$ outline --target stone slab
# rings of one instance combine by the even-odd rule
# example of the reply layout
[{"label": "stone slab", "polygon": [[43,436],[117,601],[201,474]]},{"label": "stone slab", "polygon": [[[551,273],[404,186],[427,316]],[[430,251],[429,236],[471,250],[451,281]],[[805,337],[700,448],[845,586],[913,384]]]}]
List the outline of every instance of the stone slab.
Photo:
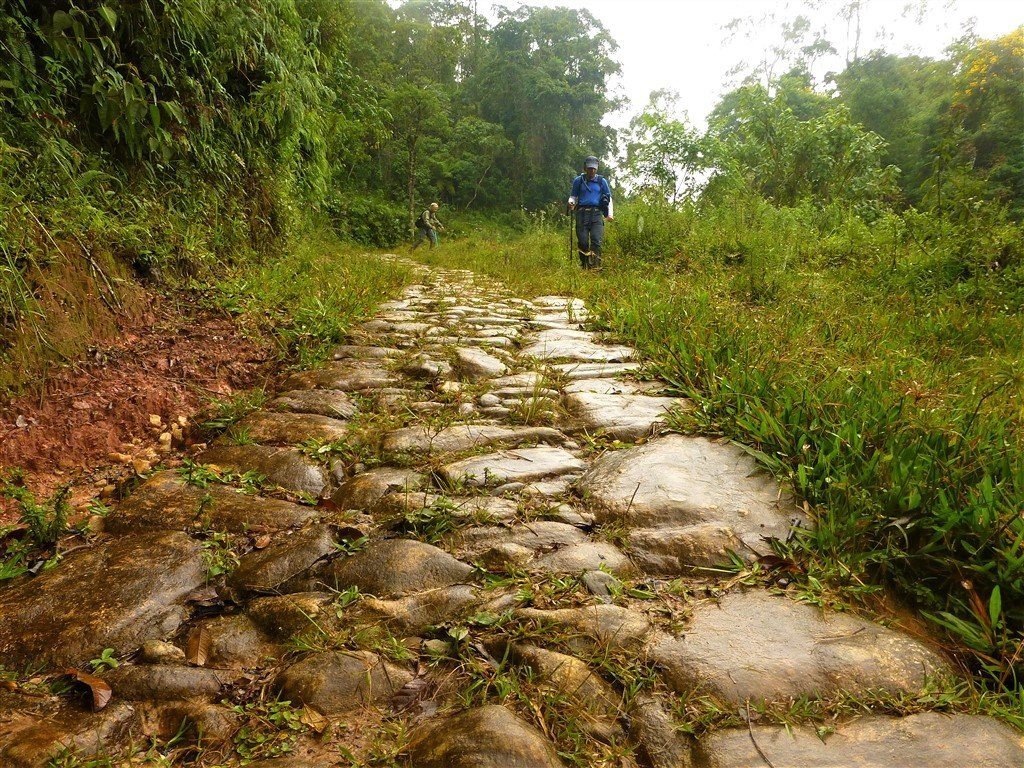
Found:
[{"label": "stone slab", "polygon": [[651,647],[650,656],[662,669],[670,687],[684,695],[694,691],[709,693],[726,702],[737,704],[747,701],[784,701],[803,696],[824,697],[843,691],[855,694],[871,690],[915,694],[924,688],[928,677],[952,674],[948,665],[937,653],[909,636],[853,616],[831,612],[758,590],[745,593],[730,592],[717,604],[705,604],[695,609],[684,636],[659,638]]},{"label": "stone slab", "polygon": [[350,419],[357,413],[358,409],[347,393],[338,390],[322,389],[301,389],[282,392],[265,405],[268,410],[284,412],[316,414],[342,420]]},{"label": "stone slab", "polygon": [[19,665],[35,659],[62,665],[78,666],[99,655],[104,648],[113,648],[119,653],[132,652],[149,639],[161,639],[173,633],[189,614],[183,603],[189,593],[206,583],[206,569],[200,544],[180,532],[148,532],[104,543],[68,556],[52,570],[0,591],[0,656],[6,664]]},{"label": "stone slab", "polygon": [[371,543],[362,551],[334,562],[323,577],[328,587],[340,590],[353,586],[358,587],[361,592],[382,598],[401,596],[459,584],[468,579],[474,569],[438,548],[422,542],[406,539],[391,539]]},{"label": "stone slab", "polygon": [[544,443],[559,445],[567,441],[567,437],[557,430],[545,427],[522,427],[480,424],[462,424],[443,428],[439,430],[424,426],[403,428],[389,433],[385,436],[382,446],[385,451],[408,452],[439,454],[454,452],[501,443],[509,444]]},{"label": "stone slab", "polygon": [[203,488],[187,484],[176,471],[163,471],[152,475],[128,497],[120,502],[105,520],[104,530],[113,534],[148,529],[185,530],[193,528],[240,533],[257,530],[272,531],[298,527],[314,517],[317,512],[312,508],[279,500],[241,493],[229,486],[212,483]]},{"label": "stone slab", "polygon": [[553,745],[543,735],[500,705],[488,705],[470,710],[438,722],[428,723],[413,731],[410,749],[412,762],[418,768],[561,768],[564,764],[559,758]]},{"label": "stone slab", "polygon": [[447,465],[440,470],[442,477],[452,484],[466,483],[471,486],[496,486],[511,482],[528,482],[586,469],[586,464],[568,451],[556,447],[540,446],[534,448],[516,449],[470,458]]},{"label": "stone slab", "polygon": [[249,414],[231,426],[217,443],[223,443],[242,437],[260,444],[273,445],[297,445],[312,438],[326,443],[344,439],[348,434],[350,428],[347,422],[317,414],[299,413],[283,413],[261,410]]},{"label": "stone slab", "polygon": [[935,713],[922,713],[901,718],[867,717],[835,726],[835,731],[820,738],[814,728],[797,726],[754,726],[749,732],[746,728],[720,730],[698,741],[693,756],[693,768],[762,768],[766,765],[757,748],[776,766],[805,766],[817,768],[899,768],[917,766],[924,768],[1017,768],[1024,765],[1024,739],[1018,731],[991,718],[973,715],[947,715]]},{"label": "stone slab", "polygon": [[663,423],[666,412],[674,408],[687,406],[688,401],[680,398],[660,397],[637,394],[608,394],[593,392],[573,392],[566,394],[564,399],[568,409],[579,418],[583,426],[592,433],[624,441],[631,441],[650,434]]},{"label": "stone slab", "polygon": [[572,381],[585,379],[604,378],[615,378],[639,370],[641,364],[633,362],[607,363],[596,362],[577,362],[547,365],[547,367],[558,375]]},{"label": "stone slab", "polygon": [[371,363],[361,363],[349,361],[327,362],[319,368],[294,374],[284,382],[284,389],[328,389],[346,392],[358,392],[396,386],[400,379],[382,366]]},{"label": "stone slab", "polygon": [[328,486],[328,474],[326,469],[312,461],[297,449],[252,445],[236,446],[213,446],[198,457],[202,463],[233,469],[241,472],[253,471],[265,476],[272,483],[289,490],[320,496]]},{"label": "stone slab", "polygon": [[[781,492],[775,479],[759,468],[753,458],[735,445],[679,435],[665,435],[636,448],[610,452],[601,457],[579,482],[579,491],[593,503],[599,522],[619,520],[635,528],[650,529],[650,538],[664,540],[670,530],[691,527],[691,533],[712,532],[715,538],[703,549],[697,547],[695,551],[712,551],[724,541],[738,541],[748,552],[765,552],[767,538],[786,539],[794,524],[801,522],[803,517],[789,496]],[[680,565],[686,565],[687,552],[695,547],[683,538],[684,545],[675,554]],[[671,554],[663,549],[658,556]]]}]

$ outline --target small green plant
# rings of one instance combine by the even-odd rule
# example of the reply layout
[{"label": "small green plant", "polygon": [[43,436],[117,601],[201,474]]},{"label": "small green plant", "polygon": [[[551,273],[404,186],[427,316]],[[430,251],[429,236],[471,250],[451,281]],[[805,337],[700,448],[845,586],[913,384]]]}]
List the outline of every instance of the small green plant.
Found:
[{"label": "small green plant", "polygon": [[189,459],[185,459],[177,471],[187,484],[200,488],[207,488],[212,484],[235,485],[244,493],[251,495],[259,492],[267,483],[267,477],[253,470],[242,472],[201,464]]},{"label": "small green plant", "polygon": [[106,669],[115,669],[119,667],[120,663],[115,656],[115,650],[112,648],[104,648],[99,657],[92,659],[89,663],[94,671],[102,671]]},{"label": "small green plant", "polygon": [[0,478],[0,495],[15,501],[18,507],[19,521],[27,527],[28,534],[33,544],[40,548],[51,548],[68,529],[67,522],[71,509],[68,501],[71,490],[70,485],[61,486],[49,499],[41,503],[36,501],[35,496],[24,486],[24,477],[21,470],[14,470],[9,478]]},{"label": "small green plant", "polygon": [[309,728],[303,721],[303,710],[292,706],[290,701],[272,701],[233,706],[232,710],[242,718],[243,722],[233,737],[233,743],[238,756],[244,760],[272,758],[290,753],[294,748],[300,735],[307,732]]},{"label": "small green plant", "polygon": [[254,389],[237,393],[227,398],[221,399],[213,399],[210,404],[214,412],[212,416],[200,424],[201,429],[205,432],[212,434],[218,433],[230,427],[245,416],[261,407],[267,400],[267,393],[262,389]]},{"label": "small green plant", "polygon": [[456,514],[458,508],[451,500],[441,496],[428,506],[415,508],[408,507],[396,518],[391,523],[392,529],[399,533],[410,535],[431,544],[435,543],[456,529],[458,524]]},{"label": "small green plant", "polygon": [[207,576],[211,579],[231,573],[239,564],[239,558],[229,534],[225,532],[214,532],[209,532],[207,540],[202,542],[202,552],[207,571]]}]

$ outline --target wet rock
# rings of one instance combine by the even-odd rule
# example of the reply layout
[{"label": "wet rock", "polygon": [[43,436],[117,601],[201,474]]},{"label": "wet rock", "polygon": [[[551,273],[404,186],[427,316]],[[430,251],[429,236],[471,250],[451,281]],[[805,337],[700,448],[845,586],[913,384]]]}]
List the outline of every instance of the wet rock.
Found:
[{"label": "wet rock", "polygon": [[231,444],[234,439],[241,436],[257,443],[269,445],[297,445],[311,439],[327,442],[331,442],[344,439],[348,435],[349,427],[347,422],[321,415],[304,413],[284,413],[262,410],[249,414],[230,427],[226,435],[218,439],[217,444]]},{"label": "wet rock", "polygon": [[115,540],[69,555],[56,568],[0,592],[0,656],[8,665],[19,665],[32,660],[45,660],[58,665],[78,666],[97,656],[107,647],[123,652],[134,650],[147,640],[170,636],[188,615],[183,603],[189,593],[206,582],[206,569],[200,544],[177,532],[156,532]]},{"label": "wet rock", "polygon": [[578,574],[587,571],[594,571],[600,568],[605,568],[611,573],[622,575],[633,572],[633,567],[628,557],[612,544],[605,542],[592,542],[588,541],[559,549],[540,558],[530,564],[531,570],[554,573]]},{"label": "wet rock", "polygon": [[621,649],[628,652],[635,652],[651,638],[653,627],[643,614],[621,607],[602,604],[577,608],[546,610],[523,608],[516,611],[517,618],[536,622],[542,626],[551,626],[577,634],[579,648],[595,647]]},{"label": "wet rock", "polygon": [[457,367],[461,375],[469,381],[479,381],[483,379],[506,375],[508,369],[500,360],[478,348],[472,347],[460,347],[455,350],[457,361]]},{"label": "wet rock", "polygon": [[135,708],[125,702],[114,702],[98,713],[87,713],[70,709],[43,719],[27,716],[0,725],[0,764],[5,768],[47,768],[54,765],[52,759],[66,751],[81,758],[87,758],[103,754],[125,741],[136,718]]},{"label": "wet rock", "polygon": [[573,526],[553,521],[542,520],[524,524],[513,525],[509,527],[489,526],[472,528],[463,532],[458,538],[459,549],[471,557],[477,556],[489,549],[505,543],[512,543],[527,549],[532,554],[586,542],[588,538],[584,532]]},{"label": "wet rock", "polygon": [[465,483],[472,486],[496,486],[510,482],[527,482],[564,474],[585,469],[587,464],[562,448],[539,446],[534,448],[516,449],[466,459],[444,466],[440,472],[444,479],[453,484]]},{"label": "wet rock", "polygon": [[374,511],[377,505],[386,494],[394,492],[407,492],[416,491],[422,487],[425,480],[424,476],[412,470],[390,467],[381,467],[358,474],[342,483],[331,497],[331,501],[340,509],[351,509]]},{"label": "wet rock", "polygon": [[950,673],[949,667],[936,653],[910,637],[853,616],[829,612],[779,596],[756,592],[727,594],[718,605],[706,604],[695,610],[684,638],[664,637],[653,645],[649,655],[663,668],[667,683],[680,694],[700,689],[734,705],[748,700],[780,701],[803,696],[827,696],[840,691],[859,693],[872,689],[895,693],[915,694],[924,688],[927,678]]},{"label": "wet rock", "polygon": [[265,405],[268,410],[283,412],[317,414],[335,419],[346,420],[351,419],[359,410],[346,392],[324,389],[303,389],[283,392]]},{"label": "wet rock", "polygon": [[361,592],[379,597],[399,596],[453,585],[465,581],[473,571],[472,567],[457,560],[442,550],[425,543],[404,539],[393,539],[373,542],[363,551],[333,563],[324,578],[327,585],[338,590],[357,585]]},{"label": "wet rock", "polygon": [[528,645],[514,645],[511,650],[511,656],[514,663],[528,667],[534,672],[535,678],[544,689],[561,697],[571,705],[574,716],[580,717],[582,727],[592,736],[604,742],[610,742],[622,735],[622,730],[615,720],[620,716],[621,696],[606,682],[590,669],[586,663],[576,657]]},{"label": "wet rock", "polygon": [[688,401],[680,398],[657,397],[645,395],[602,394],[591,392],[567,393],[565,400],[568,409],[578,417],[583,427],[594,434],[624,441],[631,441],[653,433],[655,428],[663,424],[665,413],[674,408],[687,406]]},{"label": "wet rock", "polygon": [[980,716],[921,713],[902,718],[868,717],[836,726],[836,731],[821,738],[812,726],[754,726],[749,733],[747,728],[720,730],[698,741],[694,756],[693,768],[745,768],[766,764],[758,749],[776,766],[813,766],[823,768],[891,768],[895,766],[920,766],[930,768],[964,768],[971,766],[1015,768],[1024,764],[1024,740],[1020,733],[994,719]]},{"label": "wet rock", "polygon": [[424,509],[441,507],[457,520],[473,522],[478,524],[495,523],[510,520],[515,517],[518,511],[518,505],[514,500],[491,496],[446,496],[426,491],[408,493],[400,492],[387,494],[377,505],[375,512],[384,516],[401,516]]},{"label": "wet rock", "polygon": [[135,736],[141,735],[167,740],[177,737],[179,743],[201,743],[205,746],[219,745],[231,740],[239,726],[239,715],[226,706],[216,704],[200,699],[180,699],[182,700],[137,702],[136,706],[141,722]]},{"label": "wet rock", "polygon": [[312,508],[274,499],[240,493],[227,485],[211,484],[204,488],[190,485],[175,471],[162,471],[151,476],[105,518],[105,531],[117,534],[147,529],[186,530],[195,528],[240,533],[256,530],[272,531],[301,526],[317,514]]},{"label": "wet rock", "polygon": [[345,392],[361,392],[395,386],[399,383],[399,378],[379,364],[350,361],[330,362],[319,368],[294,374],[287,379],[284,384],[285,389],[330,389]]},{"label": "wet rock", "polygon": [[241,557],[239,564],[228,580],[230,586],[243,594],[280,592],[287,582],[307,572],[320,561],[337,553],[336,541],[331,528],[325,525],[317,525],[289,535],[280,537],[265,549],[253,551]]},{"label": "wet rock", "polygon": [[246,608],[247,614],[259,628],[273,637],[285,639],[319,626],[329,614],[335,596],[330,592],[303,592],[278,596],[259,598],[250,601]]},{"label": "wet rock", "polygon": [[233,675],[223,671],[197,667],[177,665],[134,665],[122,664],[117,668],[106,672],[102,677],[112,688],[116,697],[132,701],[143,700],[154,700],[163,701],[203,697],[212,698],[220,693],[222,687],[233,679]]},{"label": "wet rock", "polygon": [[260,760],[248,764],[248,768],[337,768],[337,753],[333,750],[329,749],[319,754],[309,752],[297,757],[288,757]]},{"label": "wet rock", "polygon": [[482,602],[475,588],[467,585],[455,585],[395,599],[385,600],[369,597],[359,600],[355,614],[360,619],[370,619],[376,622],[382,621],[395,630],[407,634],[414,634],[424,631],[429,627],[445,623],[455,617],[463,615],[471,608]]},{"label": "wet rock", "polygon": [[502,706],[489,705],[467,711],[439,722],[428,723],[413,732],[410,748],[412,762],[419,768],[526,768],[562,768],[563,764],[552,745],[538,732]]},{"label": "wet rock", "polygon": [[[737,551],[767,553],[766,538],[786,539],[793,525],[802,518],[789,496],[781,495],[776,481],[759,469],[751,457],[733,445],[677,435],[666,435],[637,448],[605,453],[579,481],[579,491],[595,505],[599,521],[620,520],[646,532],[636,532],[632,545],[638,565],[649,562],[654,572],[670,575],[688,566],[707,564],[707,554],[738,542]],[[645,544],[657,543],[649,555],[645,557]],[[705,546],[700,544],[700,535],[712,536]],[[694,551],[700,555],[691,561]]]},{"label": "wet rock", "polygon": [[629,735],[632,742],[636,744],[637,754],[647,768],[692,768],[691,751],[691,743],[677,731],[671,717],[659,700],[650,695],[641,695],[634,701],[629,713],[630,723]]},{"label": "wet rock", "polygon": [[198,459],[203,463],[233,469],[241,472],[254,471],[266,477],[269,482],[290,490],[318,496],[327,488],[328,474],[324,467],[311,461],[298,450],[291,448],[279,448],[256,445],[216,446],[202,453]]},{"label": "wet rock", "polygon": [[311,655],[284,670],[278,677],[277,683],[281,691],[281,698],[313,707],[326,716],[340,715],[365,706],[389,700],[395,692],[412,679],[413,675],[407,670],[385,661],[375,654],[363,651],[322,653]]},{"label": "wet rock", "polygon": [[185,664],[185,655],[182,649],[170,643],[159,640],[147,640],[142,646],[140,653],[140,661],[149,664]]},{"label": "wet rock", "polygon": [[749,558],[769,552],[767,543],[753,541],[749,544],[738,537],[734,531],[727,526],[715,523],[699,523],[688,526],[633,529],[628,536],[630,554],[638,568],[646,574],[670,577],[688,573],[697,568],[712,567],[728,561],[730,552]]},{"label": "wet rock", "polygon": [[384,450],[440,454],[465,450],[497,443],[513,444],[536,443],[563,444],[567,439],[559,430],[543,427],[511,427],[481,424],[461,424],[437,430],[422,426],[405,428],[394,431],[385,436],[383,443]]},{"label": "wet rock", "polygon": [[208,657],[204,665],[209,668],[238,670],[256,667],[280,656],[280,649],[268,639],[251,618],[245,615],[219,616],[197,624],[191,632],[205,631],[209,639]]}]

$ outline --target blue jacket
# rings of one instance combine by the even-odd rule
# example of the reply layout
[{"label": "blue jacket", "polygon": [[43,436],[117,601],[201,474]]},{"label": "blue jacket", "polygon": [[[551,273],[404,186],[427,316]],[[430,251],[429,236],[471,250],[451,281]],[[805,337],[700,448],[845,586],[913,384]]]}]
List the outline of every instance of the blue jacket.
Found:
[{"label": "blue jacket", "polygon": [[588,181],[585,174],[581,174],[573,180],[571,191],[571,197],[575,198],[578,206],[598,207],[606,212],[608,208],[608,203],[611,198],[611,190],[605,178],[597,174],[592,181]]}]

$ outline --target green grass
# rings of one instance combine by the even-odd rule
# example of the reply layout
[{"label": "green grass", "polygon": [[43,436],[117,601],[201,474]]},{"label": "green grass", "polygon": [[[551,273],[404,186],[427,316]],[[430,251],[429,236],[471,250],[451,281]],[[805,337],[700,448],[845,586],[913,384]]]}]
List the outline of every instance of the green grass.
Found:
[{"label": "green grass", "polygon": [[378,304],[397,293],[409,278],[408,269],[392,260],[381,260],[350,244],[344,245],[326,230],[318,230],[295,242],[281,257],[257,267],[248,266],[215,283],[196,286],[213,306],[237,316],[257,333],[269,332],[277,344],[279,354],[297,369],[305,369],[326,360],[332,346],[343,341],[353,323],[372,315]]},{"label": "green grass", "polygon": [[[609,228],[604,271],[584,274],[570,262],[567,222],[550,221],[523,234],[494,240],[485,227],[422,257],[427,263],[468,268],[497,277],[525,297],[555,292],[582,297],[597,314],[597,325],[636,345],[675,392],[692,398],[698,407],[673,424],[682,431],[726,436],[746,445],[810,506],[817,525],[794,546],[810,580],[855,601],[865,595],[865,585],[886,584],[951,634],[979,672],[998,688],[1016,689],[1024,672],[1024,434],[1024,269],[1018,261],[981,269],[987,241],[976,236],[971,249],[943,230],[930,234],[909,216],[868,225],[843,221],[835,227],[800,210],[778,210],[765,205],[692,213],[627,207]],[[1003,253],[1020,247],[1003,229]]]}]

